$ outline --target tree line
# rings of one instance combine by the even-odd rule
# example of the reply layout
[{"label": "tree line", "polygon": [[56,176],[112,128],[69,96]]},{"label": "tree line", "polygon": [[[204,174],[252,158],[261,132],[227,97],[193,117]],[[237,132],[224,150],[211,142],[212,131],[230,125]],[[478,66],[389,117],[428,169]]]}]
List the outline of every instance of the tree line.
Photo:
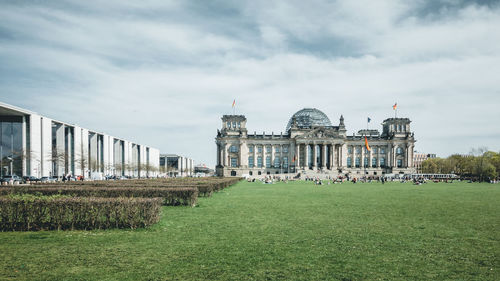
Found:
[{"label": "tree line", "polygon": [[487,181],[498,178],[500,177],[500,153],[489,151],[485,148],[477,148],[479,149],[474,149],[467,155],[454,154],[446,158],[434,158],[428,159],[422,162],[422,173],[456,174],[462,178],[467,178],[482,181]]}]

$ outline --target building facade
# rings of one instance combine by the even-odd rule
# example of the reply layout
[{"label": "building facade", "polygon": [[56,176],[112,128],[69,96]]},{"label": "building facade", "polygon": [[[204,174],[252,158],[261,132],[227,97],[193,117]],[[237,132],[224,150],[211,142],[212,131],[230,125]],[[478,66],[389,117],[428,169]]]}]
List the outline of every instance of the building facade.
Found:
[{"label": "building facade", "polygon": [[160,176],[176,177],[180,177],[193,176],[194,174],[194,160],[190,158],[174,154],[160,154]]},{"label": "building facade", "polygon": [[1,160],[0,158],[1,176],[13,174],[25,176],[45,177],[69,175],[89,177],[93,173],[99,173],[103,175],[109,175],[139,177],[156,176],[159,168],[159,150],[148,146],[139,144],[109,135],[45,117],[30,111],[6,104],[0,102],[0,137],[1,143],[0,150]]},{"label": "building facade", "polygon": [[422,173],[422,164],[425,160],[429,159],[436,158],[436,154],[417,153],[414,153],[413,161],[414,167],[417,173]]},{"label": "building facade", "polygon": [[[222,120],[222,128],[218,130],[216,139],[217,151],[217,161],[216,172],[218,176],[255,176],[277,174],[297,174],[315,176],[336,176],[340,175],[361,176],[378,176],[386,174],[401,174],[414,173],[413,156],[415,140],[410,128],[411,121],[407,118],[388,118],[382,122],[382,132],[375,130],[361,130],[356,134],[348,136],[343,116],[340,117],[338,126],[333,126],[327,115],[317,109],[311,108],[304,108],[293,115],[289,120],[284,134],[259,134],[255,133],[249,134],[246,128],[247,118],[242,115],[223,115]],[[368,143],[370,150],[365,146],[365,136]]]}]

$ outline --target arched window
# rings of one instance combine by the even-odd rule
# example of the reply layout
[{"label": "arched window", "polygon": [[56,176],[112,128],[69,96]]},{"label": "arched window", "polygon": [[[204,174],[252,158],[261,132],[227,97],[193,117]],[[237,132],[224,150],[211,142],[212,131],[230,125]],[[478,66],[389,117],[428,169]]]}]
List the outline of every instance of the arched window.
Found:
[{"label": "arched window", "polygon": [[396,154],[401,155],[399,154],[403,154],[403,149],[401,147],[397,147],[396,152]]},{"label": "arched window", "polygon": [[381,157],[383,158],[380,158],[380,167],[384,168],[386,164],[385,161],[385,157]]},{"label": "arched window", "polygon": [[368,163],[369,160],[366,156],[364,159],[364,167],[367,168],[368,168],[369,162]]},{"label": "arched window", "polygon": [[376,168],[377,160],[377,158],[375,157],[373,158],[372,159],[372,168]]},{"label": "arched window", "polygon": [[353,158],[349,157],[347,159],[347,167],[351,168],[352,166],[352,159]]},{"label": "arched window", "polygon": [[360,157],[356,157],[355,162],[355,167],[358,168],[360,167]]},{"label": "arched window", "polygon": [[230,146],[230,151],[231,153],[235,153],[238,152],[238,147],[234,145]]}]

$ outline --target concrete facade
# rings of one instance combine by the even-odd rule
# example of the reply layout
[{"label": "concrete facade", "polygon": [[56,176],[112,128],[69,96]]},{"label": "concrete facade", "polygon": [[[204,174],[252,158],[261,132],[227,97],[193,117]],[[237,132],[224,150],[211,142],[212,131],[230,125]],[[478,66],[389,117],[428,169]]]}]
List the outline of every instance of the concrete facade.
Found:
[{"label": "concrete facade", "polygon": [[67,123],[45,117],[33,112],[6,104],[0,102],[0,121],[4,124],[22,124],[22,143],[17,150],[12,149],[9,153],[21,163],[22,168],[17,170],[16,174],[26,176],[44,177],[69,175],[89,177],[93,173],[100,173],[104,175],[109,175],[139,177],[157,177],[159,167],[159,153],[158,149],[135,143],[103,133],[83,128],[77,125]]},{"label": "concrete facade", "polygon": [[194,160],[190,158],[174,154],[160,154],[160,176],[177,177],[189,177],[194,175]]},{"label": "concrete facade", "polygon": [[[386,174],[406,174],[415,172],[413,163],[414,135],[410,130],[411,121],[407,118],[388,118],[382,122],[382,134],[377,130],[361,130],[351,136],[347,135],[343,116],[340,117],[338,126],[333,126],[326,114],[316,109],[305,108],[299,111],[290,118],[285,133],[275,134],[258,133],[249,134],[246,128],[247,118],[242,115],[223,115],[222,120],[222,128],[218,130],[216,139],[217,151],[217,161],[216,172],[218,176],[258,176],[280,174],[287,174],[325,177],[330,176],[348,175],[356,177],[363,176],[378,176]],[[367,149],[365,143],[365,136],[371,149]]]}]

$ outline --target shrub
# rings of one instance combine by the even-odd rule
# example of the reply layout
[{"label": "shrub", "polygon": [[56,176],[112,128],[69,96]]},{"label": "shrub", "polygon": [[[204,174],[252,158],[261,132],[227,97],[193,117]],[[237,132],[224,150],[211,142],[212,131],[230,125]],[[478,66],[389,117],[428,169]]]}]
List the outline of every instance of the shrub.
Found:
[{"label": "shrub", "polygon": [[17,230],[86,229],[129,228],[145,227],[158,222],[160,217],[162,198],[107,198],[51,196],[36,196],[23,194],[25,195],[12,195],[0,198],[0,230],[4,231]]},{"label": "shrub", "polygon": [[154,198],[159,197],[163,199],[163,204],[173,206],[180,205],[195,206],[198,198],[198,189],[194,188],[171,188],[167,189],[163,188],[133,188],[129,187],[125,188],[88,187],[71,187],[62,186],[58,187],[15,187],[3,189],[0,189],[0,195],[15,194],[29,194],[52,195],[65,195],[77,197],[102,197],[106,198],[127,197],[135,197]]}]

